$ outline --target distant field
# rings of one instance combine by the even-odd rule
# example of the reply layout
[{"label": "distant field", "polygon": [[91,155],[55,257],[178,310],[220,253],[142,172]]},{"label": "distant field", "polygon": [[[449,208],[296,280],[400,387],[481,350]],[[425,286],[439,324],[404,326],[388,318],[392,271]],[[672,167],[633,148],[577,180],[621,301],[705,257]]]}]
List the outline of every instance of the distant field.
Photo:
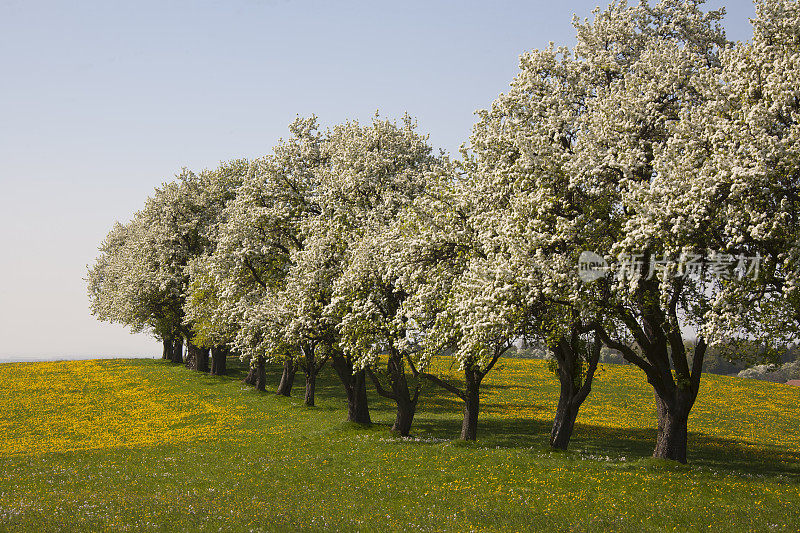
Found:
[{"label": "distant field", "polygon": [[[513,359],[499,363],[485,381],[478,441],[472,445],[453,441],[460,427],[460,404],[432,387],[426,387],[410,440],[393,438],[386,427],[393,419],[392,405],[374,395],[370,397],[374,427],[362,428],[346,425],[343,393],[332,372],[326,370],[318,387],[318,408],[302,407],[302,378],[296,382],[295,398],[287,399],[246,389],[239,381],[240,369],[227,378],[213,378],[154,360],[127,360],[0,364],[0,531],[171,531],[194,530],[221,531],[485,531],[800,531],[800,388],[710,375],[705,378],[691,420],[689,467],[649,460],[655,429],[651,390],[635,368],[605,365],[580,416],[570,453],[550,452],[546,440],[557,397],[557,383],[542,361]],[[270,379],[277,384],[277,369],[272,368]]]}]

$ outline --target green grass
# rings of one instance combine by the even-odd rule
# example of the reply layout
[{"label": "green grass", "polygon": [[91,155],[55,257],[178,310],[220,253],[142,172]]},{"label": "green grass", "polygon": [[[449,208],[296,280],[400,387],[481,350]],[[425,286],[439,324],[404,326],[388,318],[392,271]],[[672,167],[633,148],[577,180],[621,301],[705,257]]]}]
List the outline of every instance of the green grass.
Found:
[{"label": "green grass", "polygon": [[[330,369],[325,370],[318,385],[318,408],[303,407],[301,378],[291,399],[253,391],[240,384],[240,367],[222,379],[201,375],[157,360],[0,364],[0,531],[399,531],[800,531],[800,388],[714,376],[706,378],[691,423],[689,466],[649,459],[655,435],[651,392],[635,368],[605,367],[583,411],[569,453],[552,452],[546,444],[557,394],[556,381],[540,361],[509,360],[486,380],[477,443],[454,442],[460,427],[460,404],[439,390],[426,386],[410,440],[397,439],[388,432],[394,406],[371,394],[372,427],[364,428],[345,424],[344,392]],[[279,368],[270,368],[270,380],[277,385]]]}]

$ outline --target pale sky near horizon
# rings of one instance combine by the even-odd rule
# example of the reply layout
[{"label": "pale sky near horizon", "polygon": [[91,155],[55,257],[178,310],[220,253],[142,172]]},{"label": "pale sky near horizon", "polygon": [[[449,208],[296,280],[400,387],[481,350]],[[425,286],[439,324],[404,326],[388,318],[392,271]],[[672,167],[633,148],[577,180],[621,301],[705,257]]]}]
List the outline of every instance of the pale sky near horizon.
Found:
[{"label": "pale sky near horizon", "polygon": [[[406,111],[419,120],[420,131],[430,133],[432,145],[454,152],[468,137],[476,109],[486,108],[516,75],[518,54],[551,42],[573,45],[572,13],[587,17],[598,1],[396,2],[237,0],[227,1],[47,2],[0,0],[0,360],[160,356],[159,346],[146,335],[132,335],[122,326],[99,323],[89,312],[83,275],[114,220],[128,220],[154,188],[184,167],[196,170],[216,166],[220,160],[266,155],[296,115],[316,114],[326,127],[349,118],[367,120],[379,109],[383,117],[398,118]],[[726,28],[730,39],[749,40],[752,3],[713,1],[707,8],[727,7]]]}]

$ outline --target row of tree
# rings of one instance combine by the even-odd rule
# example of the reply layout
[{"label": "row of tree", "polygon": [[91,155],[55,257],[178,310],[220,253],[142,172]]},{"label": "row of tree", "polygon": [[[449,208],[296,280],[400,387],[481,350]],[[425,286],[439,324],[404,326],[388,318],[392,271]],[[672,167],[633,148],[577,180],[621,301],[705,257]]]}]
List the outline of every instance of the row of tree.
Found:
[{"label": "row of tree", "polygon": [[[800,322],[800,127],[800,10],[796,1],[759,0],[751,42],[729,43],[720,27],[723,11],[703,12],[699,1],[662,0],[658,5],[614,3],[588,20],[574,20],[578,43],[573,49],[550,47],[521,55],[519,73],[509,87],[479,118],[458,162],[435,152],[408,116],[400,123],[375,118],[368,126],[349,121],[321,132],[315,118],[298,118],[270,155],[254,161],[237,160],[198,174],[186,171],[157,190],[131,222],[113,227],[88,275],[92,311],[100,318],[151,331],[164,342],[164,357],[181,363],[183,341],[187,341],[187,364],[198,370],[224,374],[226,356],[233,351],[251,363],[250,382],[263,391],[266,361],[284,364],[278,393],[289,395],[296,371],[305,376],[305,403],[313,406],[316,376],[330,362],[347,392],[350,421],[368,423],[367,382],[398,405],[394,431],[409,434],[423,381],[441,386],[465,402],[461,438],[476,438],[481,382],[518,338],[544,344],[555,359],[561,392],[550,444],[566,449],[580,407],[589,394],[602,346],[615,350],[643,371],[654,392],[659,424],[654,456],[686,462],[688,417],[700,389],[704,355],[709,345],[735,345],[735,339],[772,347],[796,338]],[[611,263],[622,257],[637,257],[641,273],[623,269],[590,282],[582,280],[577,267],[583,251],[592,251]],[[463,387],[428,372],[434,357],[452,357],[463,371]],[[685,273],[674,269],[679,257],[694,257],[697,268]]]}]

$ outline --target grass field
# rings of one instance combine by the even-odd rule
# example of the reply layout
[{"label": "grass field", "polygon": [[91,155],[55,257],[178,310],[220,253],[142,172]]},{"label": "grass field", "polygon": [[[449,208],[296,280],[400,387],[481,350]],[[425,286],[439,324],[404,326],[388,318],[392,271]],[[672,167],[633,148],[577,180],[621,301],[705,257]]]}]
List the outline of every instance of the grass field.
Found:
[{"label": "grass field", "polygon": [[[557,397],[556,381],[541,361],[508,359],[486,378],[477,443],[454,442],[460,427],[460,404],[432,387],[426,387],[410,440],[395,438],[388,431],[394,407],[376,396],[370,397],[374,425],[368,429],[347,425],[343,391],[329,368],[318,385],[318,408],[303,407],[301,378],[292,399],[249,390],[240,383],[240,369],[225,378],[215,378],[153,360],[56,362],[0,365],[0,531],[321,531],[325,530],[368,531],[800,531],[800,388],[710,375],[705,378],[690,423],[689,467],[649,459],[655,434],[651,392],[638,370],[605,365],[581,414],[570,453],[550,452],[546,442]],[[278,368],[271,368],[270,379],[277,384]]]}]

